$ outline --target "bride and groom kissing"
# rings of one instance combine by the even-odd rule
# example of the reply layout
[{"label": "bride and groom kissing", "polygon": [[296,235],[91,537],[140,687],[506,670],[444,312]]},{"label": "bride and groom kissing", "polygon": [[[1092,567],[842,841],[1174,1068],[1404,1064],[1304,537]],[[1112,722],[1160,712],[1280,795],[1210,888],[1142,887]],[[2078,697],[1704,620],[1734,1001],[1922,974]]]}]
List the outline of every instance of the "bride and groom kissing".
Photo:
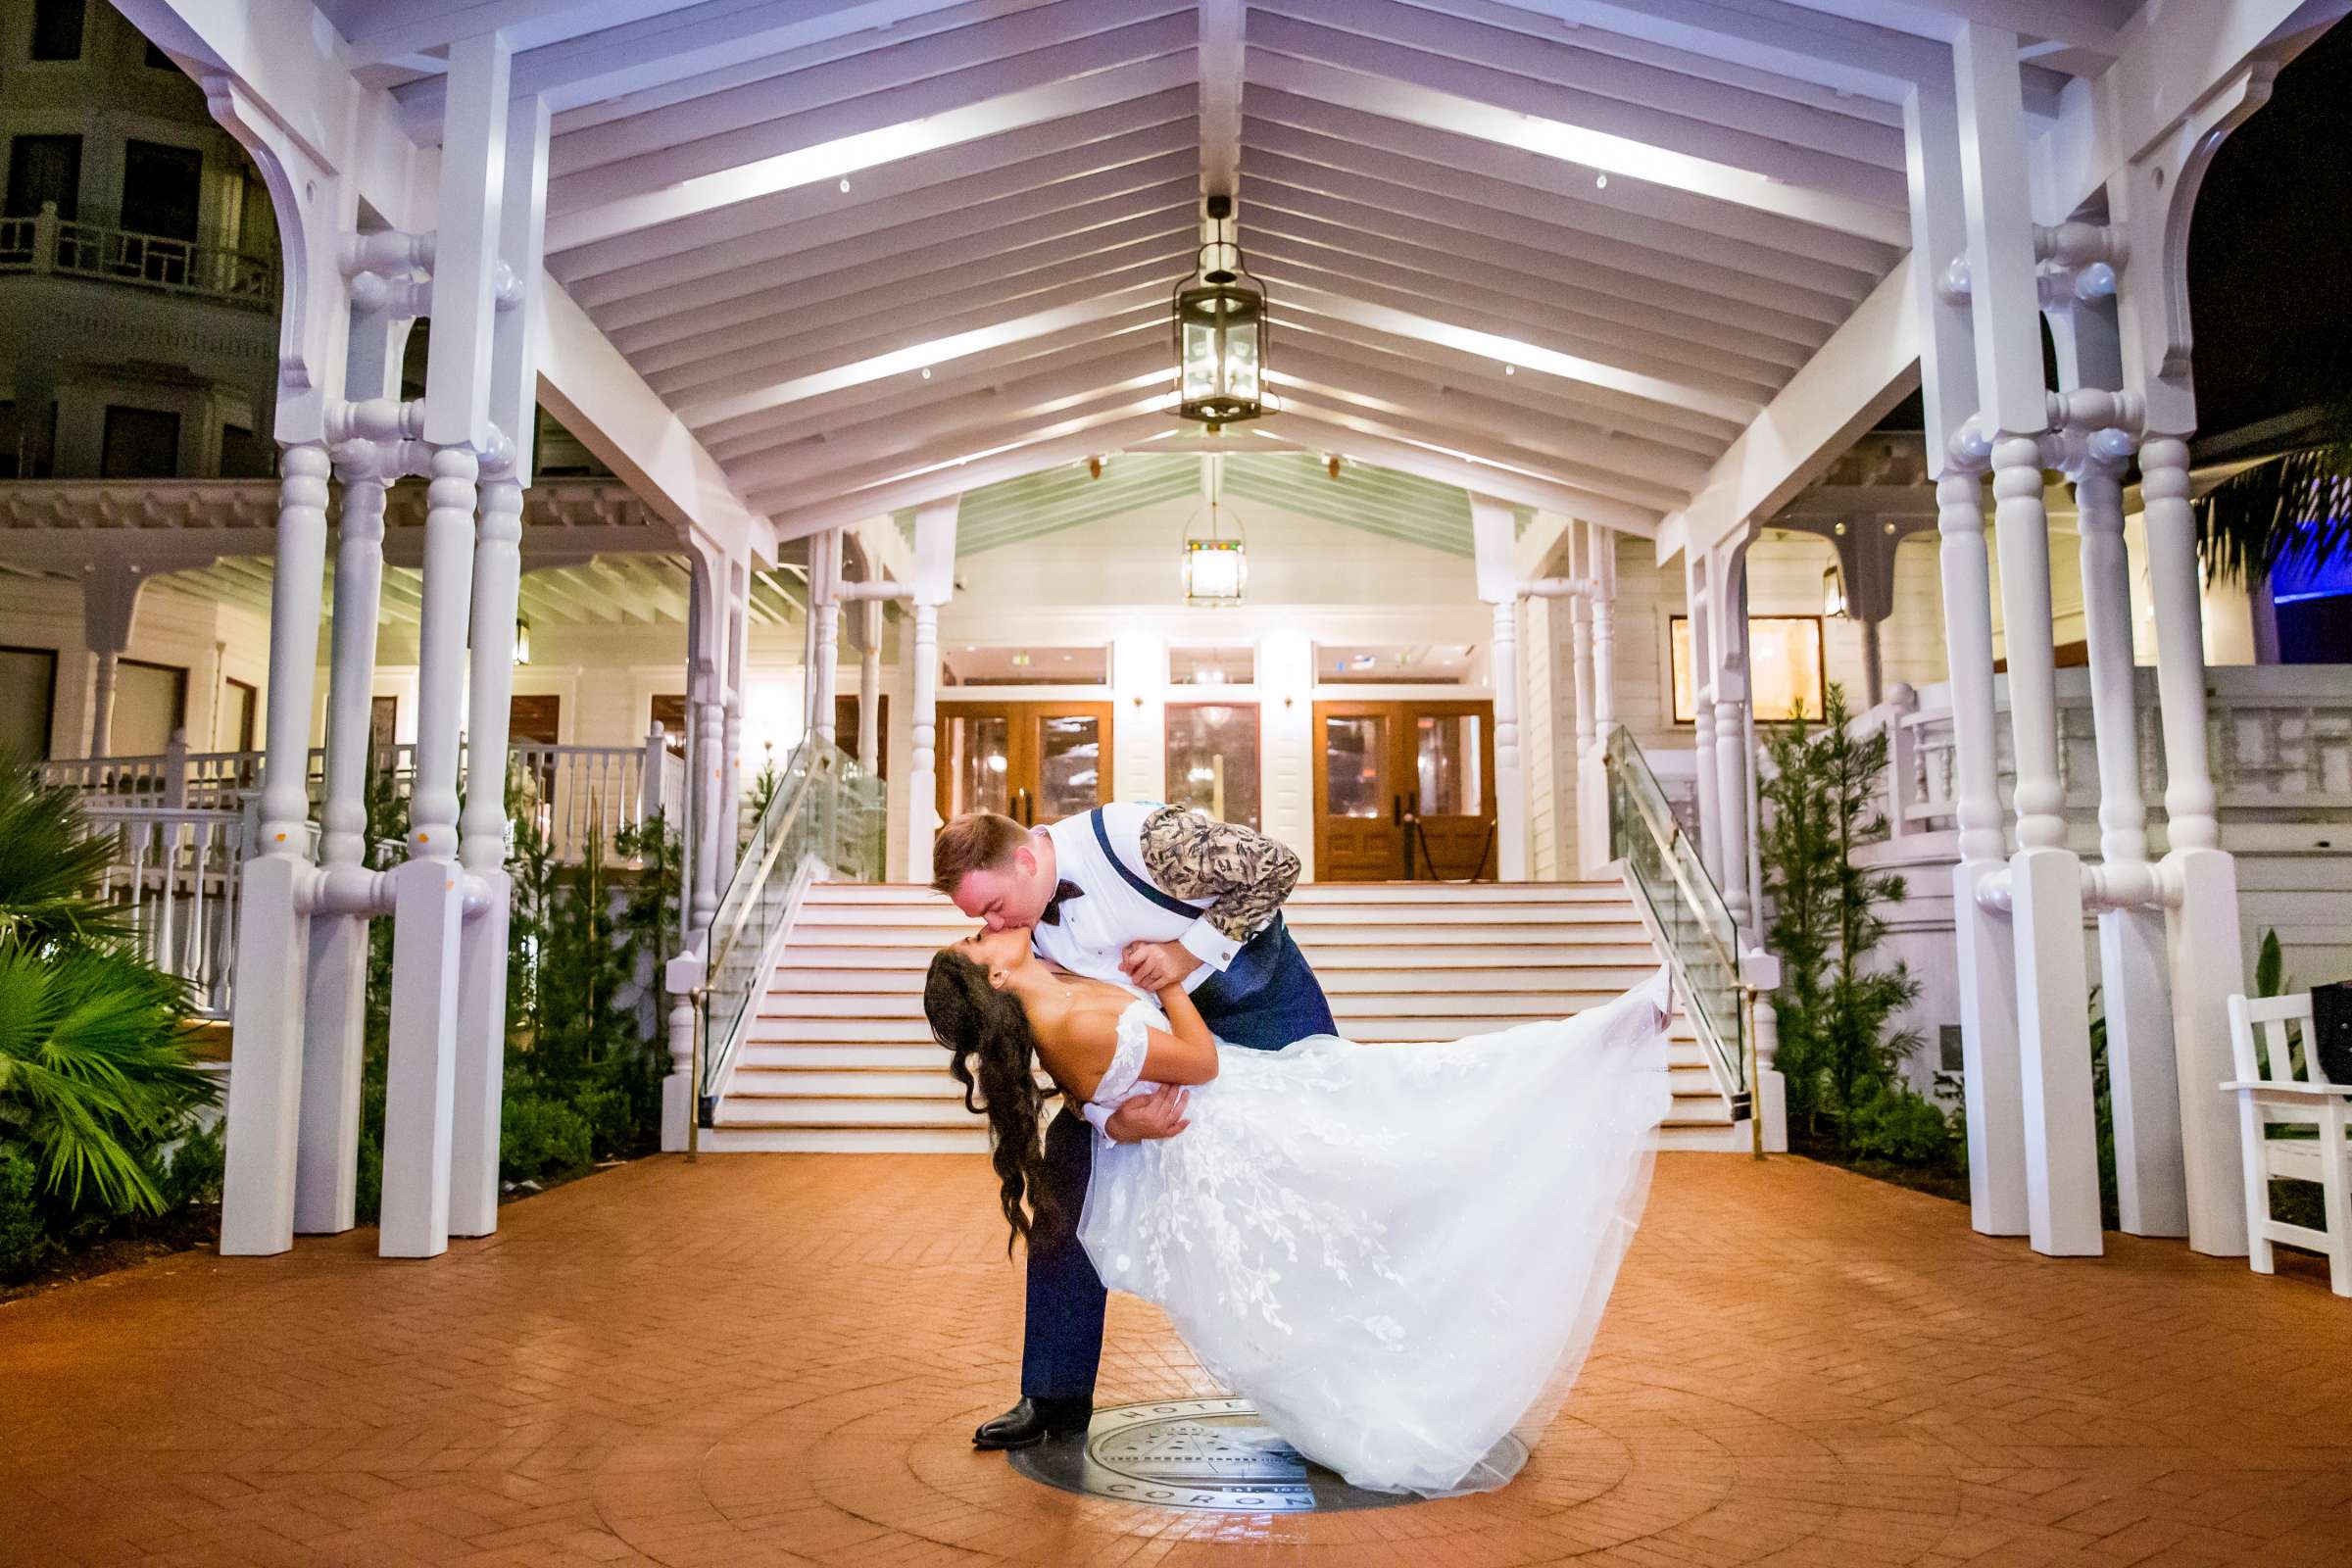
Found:
[{"label": "bride and groom kissing", "polygon": [[[977,1447],[1011,1448],[1085,1431],[1092,1409],[1109,1288],[1158,1304],[1209,1376],[1243,1397],[1295,1448],[1359,1487],[1444,1495],[1507,1484],[1526,1450],[1505,1436],[1537,1437],[1576,1376],[1646,1198],[1653,1133],[1667,1110],[1665,973],[1603,1007],[1451,1042],[1364,1046],[1340,1038],[1321,985],[1282,919],[1301,868],[1296,853],[1257,832],[1174,807],[1120,802],[1033,830],[996,813],[965,813],[938,834],[933,883],[982,929],[936,954],[925,983],[924,1011],[971,1108],[987,1114],[1004,1217],[1028,1250],[1021,1400],[974,1433]],[[1064,1102],[1040,1137],[1048,1106],[1041,1066]]]}]

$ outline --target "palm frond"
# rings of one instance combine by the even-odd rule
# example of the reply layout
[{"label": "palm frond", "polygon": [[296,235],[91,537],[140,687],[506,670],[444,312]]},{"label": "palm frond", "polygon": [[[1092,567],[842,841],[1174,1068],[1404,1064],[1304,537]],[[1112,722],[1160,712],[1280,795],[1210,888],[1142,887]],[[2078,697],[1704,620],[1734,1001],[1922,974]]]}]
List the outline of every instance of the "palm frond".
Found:
[{"label": "palm frond", "polygon": [[113,855],[113,845],[93,832],[74,791],[41,782],[36,763],[13,754],[0,753],[0,944],[32,949],[59,942],[104,942],[128,935],[128,911],[96,894]]},{"label": "palm frond", "polygon": [[77,948],[55,954],[0,947],[0,1101],[13,1133],[38,1164],[46,1189],[76,1208],[89,1201],[115,1211],[162,1209],[147,1154],[195,1109],[214,1101],[218,1092],[194,1060],[181,1020],[184,1002],[181,984],[120,947]]},{"label": "palm frond", "polygon": [[2195,502],[2200,553],[2210,579],[2239,580],[2266,575],[2278,564],[2309,565],[2352,556],[2352,397],[2329,406],[2306,445],[2232,474]]}]

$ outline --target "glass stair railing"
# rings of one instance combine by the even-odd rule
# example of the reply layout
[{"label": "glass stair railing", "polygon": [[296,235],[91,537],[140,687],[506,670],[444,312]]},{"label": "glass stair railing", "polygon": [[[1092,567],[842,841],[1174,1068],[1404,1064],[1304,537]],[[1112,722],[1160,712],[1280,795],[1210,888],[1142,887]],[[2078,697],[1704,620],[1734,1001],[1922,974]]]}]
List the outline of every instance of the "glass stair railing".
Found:
[{"label": "glass stair railing", "polygon": [[1661,935],[1676,991],[1736,1118],[1751,1114],[1747,997],[1739,960],[1737,929],[1721,895],[1702,864],[1695,844],[1684,832],[1640,747],[1628,730],[1617,726],[1608,736],[1605,753],[1612,856],[1625,865],[1630,884]]},{"label": "glass stair railing", "polygon": [[811,735],[794,750],[777,787],[753,828],[715,911],[699,1005],[696,1125],[708,1125],[711,1109],[764,995],[779,944],[810,882],[821,879],[875,881],[883,874],[887,827],[886,785],[834,745]]}]

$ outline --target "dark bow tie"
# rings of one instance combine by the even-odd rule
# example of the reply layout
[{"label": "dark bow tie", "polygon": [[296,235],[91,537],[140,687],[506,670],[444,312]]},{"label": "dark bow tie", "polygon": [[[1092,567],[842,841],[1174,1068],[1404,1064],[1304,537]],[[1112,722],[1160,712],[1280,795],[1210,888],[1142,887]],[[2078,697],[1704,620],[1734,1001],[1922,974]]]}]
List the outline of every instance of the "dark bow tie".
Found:
[{"label": "dark bow tie", "polygon": [[1039,917],[1041,923],[1049,925],[1059,925],[1061,918],[1061,906],[1064,902],[1084,897],[1084,890],[1074,883],[1063,878],[1057,884],[1054,894],[1045,906]]}]

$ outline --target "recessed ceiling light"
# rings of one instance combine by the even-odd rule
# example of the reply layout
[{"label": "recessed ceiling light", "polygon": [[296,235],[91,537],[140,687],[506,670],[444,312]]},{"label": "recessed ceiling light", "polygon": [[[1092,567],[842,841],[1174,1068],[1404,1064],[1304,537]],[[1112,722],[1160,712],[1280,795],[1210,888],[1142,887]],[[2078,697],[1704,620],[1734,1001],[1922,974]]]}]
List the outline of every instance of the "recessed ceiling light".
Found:
[{"label": "recessed ceiling light", "polygon": [[1515,366],[1506,364],[1504,367],[1504,374],[1507,376],[1515,374]]},{"label": "recessed ceiling light", "polygon": [[1604,172],[1596,175],[1596,188],[1606,189],[1608,183],[1608,175]]},{"label": "recessed ceiling light", "polygon": [[851,182],[849,178],[845,176],[840,179],[839,184],[839,188],[842,193],[849,193],[851,189]]},{"label": "recessed ceiling light", "polygon": [[921,368],[920,375],[922,379],[927,380],[932,378],[932,369],[928,367]]}]

